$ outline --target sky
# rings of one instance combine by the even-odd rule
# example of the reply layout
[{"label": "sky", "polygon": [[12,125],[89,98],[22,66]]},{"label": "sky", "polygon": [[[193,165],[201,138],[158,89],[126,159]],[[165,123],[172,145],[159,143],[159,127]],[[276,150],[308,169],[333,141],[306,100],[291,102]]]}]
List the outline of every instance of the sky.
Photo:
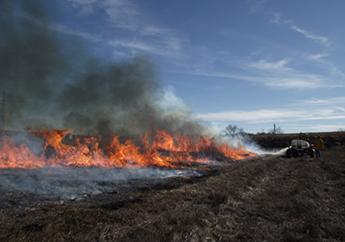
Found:
[{"label": "sky", "polygon": [[82,39],[91,51],[100,56],[118,61],[130,59],[137,56],[146,56],[153,64],[165,90],[172,94],[171,98],[178,102],[183,102],[196,117],[206,124],[220,130],[229,124],[237,125],[248,132],[270,131],[274,123],[285,132],[335,131],[345,129],[345,71],[343,64],[345,33],[343,29],[345,2],[341,0],[308,0],[304,1],[294,0],[216,0],[176,0],[172,1],[148,0],[53,0],[51,4],[51,13],[55,16],[52,28],[62,35]]}]

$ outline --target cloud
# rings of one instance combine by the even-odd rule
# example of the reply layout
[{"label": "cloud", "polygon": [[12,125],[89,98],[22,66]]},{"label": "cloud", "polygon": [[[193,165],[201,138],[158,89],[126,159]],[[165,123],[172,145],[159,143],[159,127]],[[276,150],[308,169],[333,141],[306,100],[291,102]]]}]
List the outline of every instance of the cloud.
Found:
[{"label": "cloud", "polygon": [[333,131],[341,128],[345,128],[345,96],[340,96],[321,99],[312,99],[300,100],[281,107],[246,110],[233,110],[218,112],[205,113],[197,114],[197,117],[209,123],[219,123],[223,128],[225,123],[232,123],[239,124],[243,127],[256,127],[260,124],[261,127],[267,126],[271,126],[272,123],[278,123],[283,126],[283,129],[290,132],[295,131]]},{"label": "cloud", "polygon": [[99,0],[66,0],[68,1],[72,3],[72,4],[79,5],[87,5],[92,4],[98,1]]},{"label": "cloud", "polygon": [[[274,12],[271,21],[276,24],[286,26],[291,30],[316,43],[326,47],[324,51],[308,55],[296,53],[294,54],[314,63],[308,63],[308,65],[315,64],[315,62],[323,65],[321,66],[316,66],[319,74],[309,73],[305,70],[297,69],[288,66],[293,60],[285,58],[275,62],[263,60],[260,60],[254,63],[249,63],[249,67],[260,69],[263,71],[268,71],[269,75],[265,82],[266,85],[274,88],[289,89],[295,88],[299,89],[312,88],[329,88],[344,87],[345,73],[333,63],[326,59],[329,56],[328,49],[332,44],[331,40],[325,36],[319,35],[305,29],[294,23],[293,19],[286,18],[282,13]],[[295,62],[295,68],[299,62]],[[262,74],[265,76],[263,72],[258,75]]]},{"label": "cloud", "polygon": [[51,30],[68,35],[74,36],[85,39],[89,41],[96,42],[105,42],[104,40],[99,37],[96,36],[89,33],[75,30],[71,29],[66,26],[59,24],[51,24],[48,26]]},{"label": "cloud", "polygon": [[261,59],[261,60],[251,63],[248,64],[249,67],[251,67],[262,70],[274,70],[272,71],[279,70],[287,70],[291,69],[287,67],[287,65],[289,61],[288,59],[284,59],[273,62],[268,61]]},{"label": "cloud", "polygon": [[323,62],[324,58],[328,57],[329,55],[325,53],[318,53],[314,54],[307,56],[308,59],[319,62]]},{"label": "cloud", "polygon": [[164,56],[170,56],[177,55],[181,47],[178,39],[172,39],[168,41],[166,40],[152,41],[148,41],[136,39],[137,40],[125,39],[118,39],[116,40],[112,40],[108,43],[116,49],[121,49],[125,51],[133,52],[133,54],[148,53]]},{"label": "cloud", "polygon": [[304,37],[310,39],[323,45],[328,47],[328,46],[332,45],[331,44],[330,40],[326,37],[314,34],[310,32],[295,25],[293,25],[289,27],[298,33],[302,34]]},{"label": "cloud", "polygon": [[274,13],[273,16],[272,22],[276,24],[291,24],[292,22],[291,20],[287,19],[286,19],[279,13]]},{"label": "cloud", "polygon": [[112,27],[129,31],[132,31],[147,36],[166,34],[169,34],[170,30],[158,26],[151,23],[146,16],[137,5],[133,2],[129,0],[66,0],[71,3],[73,7],[78,8],[82,11],[86,8],[90,9],[89,14],[93,14],[95,10],[100,10],[106,13],[109,19],[112,24]]},{"label": "cloud", "polygon": [[324,132],[341,131],[339,130],[343,131],[345,130],[345,126],[343,123],[327,124],[318,124],[312,123],[314,124],[286,124],[285,127],[291,132],[302,132],[300,131],[309,132]]},{"label": "cloud", "polygon": [[144,16],[139,10],[137,6],[133,3],[127,0],[102,0],[97,3],[98,7],[100,7],[107,14],[109,18],[112,23],[113,27],[119,28],[131,31],[137,31],[140,33],[147,35],[155,34],[160,31],[154,32],[156,31],[152,32],[152,28],[147,22]]},{"label": "cloud", "polygon": [[345,96],[340,96],[338,97],[325,98],[321,99],[319,98],[315,98],[304,100],[305,105],[306,104],[317,105],[338,105],[340,104],[345,106]]},{"label": "cloud", "polygon": [[[268,61],[263,59],[253,62],[251,62],[245,65],[250,68],[256,73],[257,79],[261,79],[264,84],[269,87],[283,89],[302,89],[325,88],[329,88],[342,87],[345,85],[337,83],[331,79],[336,76],[341,79],[345,79],[338,74],[332,75],[310,74],[304,71],[299,70],[291,67],[289,65],[291,61],[287,58],[285,58],[275,61]],[[320,55],[313,56],[312,58],[321,60],[325,55],[318,54]]]},{"label": "cloud", "polygon": [[295,70],[287,66],[287,61],[282,61],[272,62],[260,60],[261,61],[244,64],[244,73],[236,73],[212,71],[203,71],[199,70],[178,72],[178,73],[208,77],[220,78],[232,80],[241,80],[264,85],[264,86],[275,89],[305,89],[328,88],[344,87],[344,85],[336,83],[324,76],[306,73]]},{"label": "cloud", "polygon": [[[233,110],[209,113],[202,113],[195,115],[200,119],[213,126],[216,125],[220,131],[229,123],[236,124],[249,131],[256,132],[264,128],[270,129],[273,123],[278,124],[284,131],[289,132],[334,131],[342,129],[345,129],[345,111],[344,102],[340,104],[339,101],[341,100],[345,101],[345,97],[338,97],[333,100],[331,97],[321,104],[318,101],[309,103],[308,100],[304,100],[286,105],[281,107],[246,110]],[[339,105],[335,105],[335,103],[339,103]]]},{"label": "cloud", "polygon": [[320,80],[321,79],[316,78],[306,79],[308,78],[301,79],[295,78],[291,77],[293,78],[282,78],[276,79],[270,78],[266,81],[265,85],[273,88],[282,89],[312,89],[326,87],[331,87],[333,86],[327,85]]},{"label": "cloud", "polygon": [[325,47],[329,47],[331,45],[331,41],[327,37],[315,34],[296,25],[293,20],[285,18],[279,13],[274,13],[271,21],[276,24],[281,25],[285,25],[289,26],[290,29],[300,34],[306,38],[311,40],[315,42],[325,46]]},{"label": "cloud", "polygon": [[284,110],[276,110],[260,109],[262,110],[239,111],[234,111],[216,112],[212,113],[198,114],[197,117],[206,121],[224,121],[229,122],[233,121],[246,122],[265,122],[273,120],[281,120],[286,119],[292,117],[300,116],[299,112]]},{"label": "cloud", "polygon": [[133,40],[131,39],[127,39],[107,40],[93,34],[88,33],[71,29],[66,26],[59,24],[52,24],[48,26],[52,30],[64,34],[77,37],[82,38],[88,41],[95,42],[100,42],[103,44],[108,45],[114,48],[113,52],[115,56],[129,57],[138,54],[148,53],[156,55],[166,56],[170,56],[177,55],[181,47],[181,43],[178,39],[147,41],[140,39]]},{"label": "cloud", "polygon": [[267,1],[268,0],[247,0],[247,5],[248,3],[249,7],[251,13],[255,13],[263,10],[265,5],[266,5]]},{"label": "cloud", "polygon": [[135,40],[129,41],[121,40],[123,41],[118,40],[114,40],[109,43],[115,47],[121,47],[136,50],[146,52],[154,52],[158,53],[159,52],[157,47],[144,42]]},{"label": "cloud", "polygon": [[[132,1],[128,0],[66,0],[74,7],[85,13],[85,8],[88,8],[88,14],[92,14],[96,11],[103,11],[112,28],[116,29],[118,31],[125,31],[125,34],[121,34],[122,38],[108,39],[103,41],[113,47],[115,55],[126,56],[132,56],[136,54],[147,54],[171,56],[177,56],[182,46],[182,41],[172,30],[154,24],[139,7],[139,6]],[[102,37],[97,37],[92,34],[75,31],[60,26],[57,30],[66,34],[70,34],[84,38],[93,41],[99,41]]]},{"label": "cloud", "polygon": [[292,122],[300,121],[323,120],[345,120],[345,110],[334,107],[335,108],[312,109],[308,108],[308,110],[302,109],[282,108],[284,109],[266,109],[239,111],[230,111],[210,113],[198,114],[197,117],[201,119],[206,121],[217,122],[235,122],[258,123],[279,122],[283,122],[294,121]]},{"label": "cloud", "polygon": [[75,8],[79,8],[82,15],[89,15],[93,13],[95,9],[94,8],[94,4],[99,0],[65,0],[68,2]]},{"label": "cloud", "polygon": [[326,68],[328,72],[328,76],[332,77],[333,79],[344,80],[345,78],[345,74],[342,70],[342,69],[338,67],[339,66],[335,64],[326,57],[329,57],[329,54],[325,53],[317,53],[315,54],[311,54],[306,56],[307,59],[314,62],[321,64],[321,66],[317,68]]}]

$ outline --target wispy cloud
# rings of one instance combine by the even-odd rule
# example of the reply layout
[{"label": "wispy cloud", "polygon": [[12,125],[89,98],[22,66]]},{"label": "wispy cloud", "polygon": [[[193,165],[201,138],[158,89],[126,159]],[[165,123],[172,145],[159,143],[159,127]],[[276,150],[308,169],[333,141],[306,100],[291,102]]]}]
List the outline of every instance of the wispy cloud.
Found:
[{"label": "wispy cloud", "polygon": [[276,61],[269,61],[261,59],[261,60],[254,62],[248,64],[249,67],[251,67],[262,70],[288,70],[291,69],[286,66],[289,62],[289,60],[288,59],[284,59]]},{"label": "wispy cloud", "polygon": [[113,27],[124,29],[124,30],[135,31],[138,33],[149,36],[154,35],[167,34],[168,30],[159,26],[157,26],[149,22],[147,18],[141,11],[137,5],[132,2],[128,0],[102,0],[97,2],[98,7],[104,10],[107,15],[112,23]]},{"label": "wispy cloud", "polygon": [[343,87],[343,85],[330,80],[329,77],[321,75],[311,74],[296,70],[287,65],[290,61],[286,58],[275,61],[270,61],[262,59],[256,61],[243,64],[241,73],[237,72],[233,73],[229,72],[209,71],[199,70],[180,72],[179,73],[194,75],[227,79],[232,80],[241,80],[261,84],[270,88],[277,89],[304,89],[327,88]]},{"label": "wispy cloud", "polygon": [[325,53],[315,53],[317,54],[312,54],[307,56],[308,59],[319,62],[323,62],[325,60],[323,59],[329,56],[329,55]]},{"label": "wispy cloud", "polygon": [[[344,85],[340,83],[340,80],[344,80],[343,76],[339,75],[339,73],[333,73],[332,75],[312,74],[305,71],[299,70],[289,65],[291,61],[287,57],[279,60],[273,61],[269,61],[264,59],[260,59],[256,61],[247,63],[247,66],[255,71],[256,76],[261,78],[266,86],[277,88],[288,89],[294,89],[326,88],[343,87]],[[326,56],[320,54],[314,56],[308,57],[321,62],[322,58]],[[337,81],[332,80],[336,76]]]},{"label": "wispy cloud", "polygon": [[316,34],[299,26],[296,24],[294,24],[294,21],[290,19],[283,17],[282,14],[278,13],[274,13],[273,15],[272,22],[279,25],[286,25],[292,30],[300,34],[306,38],[311,40],[317,43],[326,46],[324,47],[328,47],[332,44],[331,43],[330,39],[324,36]]},{"label": "wispy cloud", "polygon": [[94,3],[98,1],[99,0],[66,0],[76,5],[78,4],[79,5],[89,5]]},{"label": "wispy cloud", "polygon": [[137,33],[148,36],[165,34],[169,34],[170,30],[154,24],[149,21],[147,17],[136,4],[132,1],[128,0],[66,0],[71,3],[73,7],[81,9],[82,12],[87,8],[89,9],[88,13],[91,14],[96,10],[101,10],[105,12],[111,22],[113,27],[129,31],[134,31]]},{"label": "wispy cloud", "polygon": [[267,0],[247,0],[247,3],[249,7],[251,13],[255,13],[263,10],[264,7],[267,2]]},{"label": "wispy cloud", "polygon": [[206,113],[197,115],[197,117],[206,121],[216,121],[231,122],[235,121],[254,122],[254,123],[261,122],[266,122],[274,120],[284,120],[288,118],[299,116],[301,115],[299,112],[286,110],[276,110],[262,109],[260,110],[238,111],[228,111],[222,112]]},{"label": "wispy cloud", "polygon": [[262,127],[270,127],[273,123],[277,123],[281,125],[283,129],[290,132],[295,131],[334,131],[345,127],[345,96],[340,96],[331,98],[298,100],[298,101],[287,104],[280,107],[245,110],[231,110],[219,112],[210,112],[197,114],[198,118],[209,123],[216,123],[223,127],[226,124],[231,123],[240,124],[244,127],[258,127],[259,125]]},{"label": "wispy cloud", "polygon": [[328,76],[341,81],[344,83],[345,78],[345,74],[341,68],[336,64],[331,61],[330,55],[326,52],[320,52],[322,53],[311,54],[304,57],[309,60],[320,64],[320,66],[328,71]]},{"label": "wispy cloud", "polygon": [[317,35],[313,33],[299,27],[295,25],[293,25],[289,27],[298,33],[302,34],[304,37],[312,40],[325,46],[330,46],[331,44],[330,40],[326,37],[325,36]]},{"label": "wispy cloud", "polygon": [[115,40],[112,40],[108,43],[116,49],[120,49],[129,51],[134,53],[132,54],[149,53],[164,56],[170,56],[177,55],[181,47],[178,39],[175,40],[171,40],[167,42],[165,41],[146,41],[138,39],[131,40],[129,39],[119,39]]},{"label": "wispy cloud", "polygon": [[[181,49],[182,41],[175,33],[175,32],[167,28],[154,24],[140,8],[137,4],[129,0],[67,0],[73,7],[79,9],[82,13],[91,15],[96,11],[103,11],[107,17],[111,27],[119,31],[125,31],[127,35],[122,35],[122,39],[116,38],[116,40],[108,39],[103,41],[115,48],[113,53],[123,53],[127,52],[128,55],[137,54],[147,54],[172,56],[176,56]],[[102,38],[90,33],[83,33],[58,26],[57,30],[66,34],[72,34],[93,41],[97,41]]]},{"label": "wispy cloud", "polygon": [[[114,40],[108,39],[103,38],[94,34],[73,29],[61,24],[52,23],[47,27],[51,30],[60,33],[84,39],[92,42],[101,43],[104,45],[108,45],[114,48],[113,52],[115,56],[126,57],[130,57],[139,54],[148,53],[156,55],[167,56],[172,56],[177,54],[181,48],[181,44],[179,39],[170,39],[169,41],[165,40],[159,40],[149,41],[141,39],[119,39]],[[34,19],[30,19],[30,21],[35,21]]]},{"label": "wispy cloud", "polygon": [[344,87],[344,85],[332,82],[322,76],[311,74],[304,73],[300,73],[293,71],[279,74],[279,72],[263,72],[254,74],[248,73],[232,73],[226,72],[204,71],[198,71],[180,71],[177,73],[209,77],[220,78],[232,80],[241,80],[255,83],[264,85],[270,88],[277,89],[306,89],[327,88],[331,88]]},{"label": "wispy cloud", "polygon": [[98,42],[104,42],[104,40],[97,36],[89,33],[75,30],[72,29],[60,24],[51,24],[48,26],[51,30],[68,35],[74,36],[85,39],[89,41]]},{"label": "wispy cloud", "polygon": [[276,24],[292,24],[292,20],[284,18],[280,13],[274,13],[273,16],[272,22]]},{"label": "wispy cloud", "polygon": [[294,132],[297,133],[302,131],[305,132],[327,132],[345,130],[345,124],[341,122],[340,123],[336,122],[336,123],[329,124],[309,123],[294,123],[284,124],[284,129],[286,129],[290,132]]},{"label": "wispy cloud", "polygon": [[79,8],[81,14],[84,15],[88,15],[94,12],[94,4],[99,0],[65,0],[68,2],[75,8]]},{"label": "wispy cloud", "polygon": [[323,98],[315,98],[304,100],[305,105],[306,104],[317,105],[344,105],[345,107],[345,96],[338,96],[340,97]]},{"label": "wispy cloud", "polygon": [[199,119],[212,125],[217,124],[220,130],[230,123],[239,125],[255,132],[263,128],[270,128],[273,123],[279,124],[283,129],[285,131],[290,132],[313,131],[335,131],[341,129],[345,129],[345,96],[339,96],[339,97],[320,99],[313,99],[299,100],[278,107],[277,106],[258,109],[234,110],[227,110],[219,112],[212,112],[200,113],[196,115]]},{"label": "wispy cloud", "polygon": [[[270,72],[270,77],[282,77],[278,80],[266,79],[267,80],[266,84],[271,87],[288,88],[305,88],[344,87],[345,73],[336,65],[329,60],[330,46],[332,45],[332,41],[328,37],[318,34],[303,28],[293,20],[280,13],[276,12],[270,14],[272,17],[270,21],[278,25],[281,25],[310,40],[324,47],[323,50],[318,53],[308,54],[295,53],[295,56],[299,56],[299,58],[311,61],[306,65],[323,64],[316,67],[319,74],[311,73],[305,70],[297,69],[301,61],[295,61],[291,58],[285,58],[276,62],[272,61],[260,60],[253,64],[252,63],[248,66]],[[295,68],[287,65],[294,64]]]},{"label": "wispy cloud", "polygon": [[278,78],[280,77],[272,78],[267,78],[265,84],[270,87],[280,89],[305,89],[326,88],[331,88],[338,87],[338,85],[330,84],[328,83],[320,77],[315,75],[302,74],[300,75],[292,75],[288,77],[284,77]]},{"label": "wispy cloud", "polygon": [[345,120],[345,110],[340,109],[336,108],[312,109],[307,110],[286,108],[284,109],[262,109],[258,110],[236,111],[230,111],[211,113],[198,114],[197,117],[206,121],[219,122],[237,122],[258,123],[277,122],[300,121],[323,120]]}]

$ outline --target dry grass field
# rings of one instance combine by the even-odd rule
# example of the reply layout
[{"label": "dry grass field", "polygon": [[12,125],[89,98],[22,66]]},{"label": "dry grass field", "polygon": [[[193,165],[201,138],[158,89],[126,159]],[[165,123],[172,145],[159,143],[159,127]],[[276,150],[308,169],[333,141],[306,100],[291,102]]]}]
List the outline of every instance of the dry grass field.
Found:
[{"label": "dry grass field", "polygon": [[245,161],[234,162],[207,169],[203,177],[167,179],[157,182],[136,181],[116,189],[112,192],[86,197],[82,199],[61,201],[52,199],[44,199],[34,195],[19,193],[3,193],[0,202],[0,241],[345,241],[345,150],[343,145],[324,151],[321,159],[302,158],[290,159],[279,157],[266,157]]}]

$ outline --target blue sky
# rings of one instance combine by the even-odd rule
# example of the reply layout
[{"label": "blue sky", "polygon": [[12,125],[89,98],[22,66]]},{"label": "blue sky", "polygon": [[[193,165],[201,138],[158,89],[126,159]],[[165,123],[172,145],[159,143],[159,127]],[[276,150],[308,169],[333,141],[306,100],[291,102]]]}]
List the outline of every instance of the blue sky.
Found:
[{"label": "blue sky", "polygon": [[55,0],[52,5],[57,13],[52,28],[61,34],[83,39],[90,50],[103,57],[118,60],[129,59],[139,55],[148,57],[155,65],[158,75],[165,89],[179,98],[170,96],[174,102],[184,103],[195,116],[203,120],[209,125],[220,129],[228,124],[235,124],[251,132],[256,132],[271,129],[274,122],[286,132],[315,131],[325,131],[345,129],[345,71],[343,64],[345,34],[343,30],[345,2],[341,0],[328,1],[324,0],[289,1],[275,0],[220,0],[216,1],[196,0],[177,0],[171,1],[149,0]]}]

